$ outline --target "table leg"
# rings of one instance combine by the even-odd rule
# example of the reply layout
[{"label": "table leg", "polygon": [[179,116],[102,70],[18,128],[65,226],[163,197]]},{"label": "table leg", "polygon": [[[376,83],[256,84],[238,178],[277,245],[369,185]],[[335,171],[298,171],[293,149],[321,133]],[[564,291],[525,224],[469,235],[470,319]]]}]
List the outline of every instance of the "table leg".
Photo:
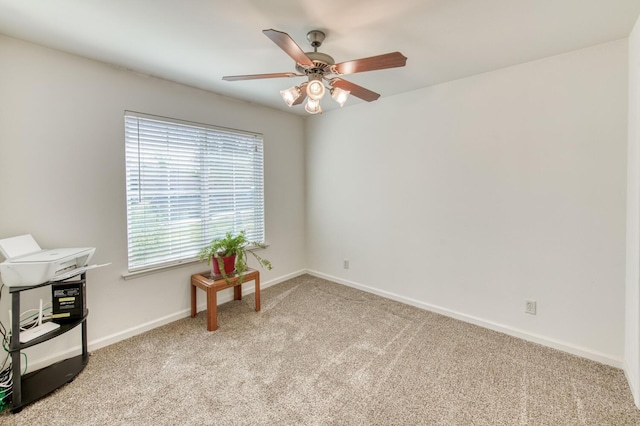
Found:
[{"label": "table leg", "polygon": [[207,288],[207,331],[214,331],[218,329],[217,322],[217,292],[211,288]]},{"label": "table leg", "polygon": [[255,292],[256,312],[259,312],[261,308],[260,305],[260,277],[261,276],[257,275],[254,281],[255,281]]},{"label": "table leg", "polygon": [[191,286],[191,316],[192,318],[196,316],[197,312],[197,304],[196,287],[192,281]]},{"label": "table leg", "polygon": [[242,300],[242,285],[240,284],[234,286],[234,300]]}]

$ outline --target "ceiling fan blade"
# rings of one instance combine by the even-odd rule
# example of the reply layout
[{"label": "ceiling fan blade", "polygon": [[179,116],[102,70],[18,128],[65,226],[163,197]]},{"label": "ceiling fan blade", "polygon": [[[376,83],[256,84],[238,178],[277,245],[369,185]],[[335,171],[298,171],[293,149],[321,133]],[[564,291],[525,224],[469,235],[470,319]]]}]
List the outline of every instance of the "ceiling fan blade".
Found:
[{"label": "ceiling fan blade", "polygon": [[329,82],[332,87],[337,87],[341,89],[350,91],[350,94],[366,101],[369,102],[377,100],[381,95],[348,81],[338,78],[332,78]]},{"label": "ceiling fan blade", "polygon": [[300,96],[292,103],[292,107],[294,105],[298,105],[303,103],[307,96],[305,92],[302,92]]},{"label": "ceiling fan blade", "polygon": [[335,65],[336,71],[341,75],[384,69],[390,68],[401,67],[406,65],[407,58],[399,52],[385,54],[366,58],[343,62]]},{"label": "ceiling fan blade", "polygon": [[261,74],[245,75],[225,76],[221,79],[227,81],[250,80],[255,79],[282,78],[283,77],[294,77],[305,76],[301,74],[291,73],[271,73],[269,74]]},{"label": "ceiling fan blade", "polygon": [[263,30],[263,33],[275,43],[297,63],[311,67],[314,66],[313,62],[308,58],[304,52],[287,33],[271,29]]},{"label": "ceiling fan blade", "polygon": [[301,104],[305,100],[307,96],[306,89],[308,82],[305,82],[300,85],[300,95],[292,104],[292,106]]}]

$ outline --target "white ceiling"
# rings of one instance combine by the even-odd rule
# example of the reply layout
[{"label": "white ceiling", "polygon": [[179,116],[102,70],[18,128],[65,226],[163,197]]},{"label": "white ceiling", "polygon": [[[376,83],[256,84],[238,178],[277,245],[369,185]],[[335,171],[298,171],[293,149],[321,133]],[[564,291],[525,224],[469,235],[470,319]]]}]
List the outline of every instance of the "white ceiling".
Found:
[{"label": "white ceiling", "polygon": [[[349,75],[344,78],[379,93],[384,97],[597,44],[627,37],[640,13],[640,0],[252,0],[0,0],[0,33],[144,73],[305,116],[303,104],[288,109],[278,91],[304,81],[303,77],[229,82],[221,81],[224,75],[295,72],[293,61],[261,32],[270,28],[287,32],[305,52],[312,50],[305,38],[309,30],[320,29],[328,35],[319,51],[329,54],[338,62],[399,51],[409,58],[406,67]],[[324,99],[324,110],[338,108],[331,99]],[[344,107],[363,102],[352,96]]]}]

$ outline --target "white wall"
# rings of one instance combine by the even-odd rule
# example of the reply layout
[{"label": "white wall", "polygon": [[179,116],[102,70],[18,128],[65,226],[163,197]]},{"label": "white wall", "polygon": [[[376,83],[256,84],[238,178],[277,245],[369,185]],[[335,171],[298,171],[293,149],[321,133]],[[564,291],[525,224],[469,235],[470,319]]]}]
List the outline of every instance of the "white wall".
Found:
[{"label": "white wall", "polygon": [[640,115],[640,17],[629,39],[628,120],[628,162],[627,193],[627,254],[625,303],[626,301],[625,318],[625,351],[624,356],[625,370],[637,406],[640,406],[640,225]]},{"label": "white wall", "polygon": [[[29,232],[45,248],[95,246],[97,250],[93,260],[98,263],[112,262],[111,266],[88,272],[88,335],[91,350],[163,323],[189,315],[189,275],[206,269],[206,265],[198,264],[127,281],[120,278],[127,270],[123,113],[129,110],[263,133],[265,149],[265,178],[266,230],[269,247],[263,254],[275,265],[272,271],[262,270],[262,283],[269,284],[299,273],[305,269],[304,208],[304,167],[303,120],[299,117],[113,67],[6,37],[0,36],[0,239]],[[40,359],[80,343],[76,336],[51,342],[52,347],[34,351],[28,362],[33,366]],[[4,288],[0,318],[6,324],[10,298]],[[198,302],[204,304],[203,292]]]},{"label": "white wall", "polygon": [[[328,113],[306,120],[308,267],[316,274],[614,365],[622,366],[624,339],[626,133],[627,116],[627,41],[622,40],[512,67]],[[524,313],[524,299],[536,299],[539,313],[535,316]],[[344,258],[350,259],[350,270],[342,269]]]},{"label": "white wall", "polygon": [[[96,246],[95,262],[112,262],[112,266],[88,273],[89,339],[92,350],[189,313],[188,276],[204,268],[199,264],[127,281],[120,277],[126,270],[126,221],[124,187],[123,113],[126,109],[259,132],[265,135],[265,172],[267,237],[271,246],[264,254],[277,266],[271,272],[263,271],[263,283],[274,283],[309,267],[314,273],[611,364],[621,365],[623,355],[631,378],[638,376],[638,340],[624,348],[626,123],[627,107],[627,42],[619,41],[359,105],[307,119],[304,131],[302,118],[109,66],[0,36],[0,238],[31,232],[42,246]],[[31,355],[30,365],[78,343],[72,336]],[[636,309],[626,316],[627,333],[637,333],[638,288],[629,282],[627,270],[627,294],[635,292]],[[522,312],[525,297],[538,301],[538,315],[531,316]],[[0,318],[6,325],[9,298],[5,289],[0,306]],[[637,29],[629,47],[637,56]],[[343,258],[350,259],[350,270],[341,269]],[[305,235],[305,189],[308,222]]]}]

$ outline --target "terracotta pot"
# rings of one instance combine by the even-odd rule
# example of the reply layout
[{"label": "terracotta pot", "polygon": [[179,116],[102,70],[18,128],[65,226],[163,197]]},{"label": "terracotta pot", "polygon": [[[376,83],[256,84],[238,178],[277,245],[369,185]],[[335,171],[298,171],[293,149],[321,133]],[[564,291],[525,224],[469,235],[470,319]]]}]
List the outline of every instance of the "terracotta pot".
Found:
[{"label": "terracotta pot", "polygon": [[[224,272],[225,270],[225,274],[230,275],[234,273],[235,268],[236,254],[226,257],[222,257]],[[219,266],[218,261],[215,257],[211,259],[212,271],[212,275],[220,276],[221,272]]]}]

